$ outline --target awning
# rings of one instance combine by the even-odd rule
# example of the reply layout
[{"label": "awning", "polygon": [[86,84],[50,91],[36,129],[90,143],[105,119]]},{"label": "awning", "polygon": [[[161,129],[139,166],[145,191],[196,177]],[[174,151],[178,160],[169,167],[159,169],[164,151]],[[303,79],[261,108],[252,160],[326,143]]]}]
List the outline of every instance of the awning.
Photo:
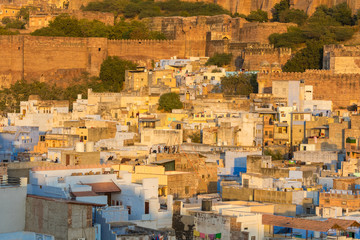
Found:
[{"label": "awning", "polygon": [[300,218],[296,218],[280,216],[270,215],[265,214],[262,218],[263,225],[268,225],[296,229],[300,229],[313,231],[320,232],[326,232],[331,229],[335,229],[346,230],[350,227],[358,227],[359,223],[353,220],[349,220],[335,219],[331,218],[324,221],[312,220]]},{"label": "awning", "polygon": [[71,194],[75,197],[79,197],[94,196],[100,196],[95,193],[96,192],[90,191],[83,191],[81,192],[71,192]]},{"label": "awning", "polygon": [[97,183],[85,183],[82,185],[88,185],[92,187],[92,191],[96,193],[102,193],[117,192],[121,192],[121,189],[113,182],[101,182]]}]

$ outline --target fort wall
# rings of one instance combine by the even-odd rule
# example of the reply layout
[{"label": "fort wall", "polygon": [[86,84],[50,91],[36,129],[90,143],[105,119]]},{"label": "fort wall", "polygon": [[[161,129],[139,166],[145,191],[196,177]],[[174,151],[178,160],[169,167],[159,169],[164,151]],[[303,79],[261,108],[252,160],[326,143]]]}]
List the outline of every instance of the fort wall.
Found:
[{"label": "fort wall", "polygon": [[252,22],[250,23],[244,23],[243,27],[240,30],[239,41],[242,42],[250,42],[269,43],[268,37],[272,34],[275,33],[285,33],[289,27],[296,26],[298,26],[296,24],[292,23],[275,23],[271,22],[263,23],[256,22]]},{"label": "fort wall", "polygon": [[259,93],[271,93],[272,80],[281,80],[285,81],[292,80],[304,80],[305,84],[313,86],[313,96],[314,100],[329,100],[333,101],[333,108],[348,107],[351,103],[355,102],[360,103],[360,74],[337,74],[327,70],[307,70],[303,73],[289,73],[285,72],[279,73],[258,73]]},{"label": "fort wall", "polygon": [[244,50],[243,56],[244,62],[242,69],[254,71],[262,71],[263,69],[262,63],[266,62],[267,64],[271,65],[275,65],[281,68],[291,57],[291,48],[274,48],[274,46],[269,44],[265,44],[261,45],[248,47]]},{"label": "fort wall", "polygon": [[[151,67],[152,60],[154,61],[175,56],[182,58],[193,56],[204,56],[205,52],[205,47],[195,41],[163,40],[110,40],[103,38],[75,38],[53,37],[21,36],[0,36],[0,51],[2,55],[0,62],[0,87],[8,87],[10,84],[22,79],[29,81],[38,80],[43,81],[65,87],[70,84],[85,71],[94,76],[98,75],[103,61],[108,56],[118,56],[125,59],[134,61],[146,66]],[[203,50],[199,49],[201,45]]]}]

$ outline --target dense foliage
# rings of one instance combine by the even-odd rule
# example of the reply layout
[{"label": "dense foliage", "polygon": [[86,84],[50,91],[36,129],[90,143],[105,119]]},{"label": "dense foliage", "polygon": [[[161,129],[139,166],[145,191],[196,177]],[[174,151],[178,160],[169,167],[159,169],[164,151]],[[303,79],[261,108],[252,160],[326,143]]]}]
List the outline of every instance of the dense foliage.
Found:
[{"label": "dense foliage", "polygon": [[4,26],[5,24],[5,28],[23,29],[25,29],[25,27],[26,23],[23,21],[19,19],[15,19],[7,17],[3,17],[1,21]]},{"label": "dense foliage", "polygon": [[136,69],[137,65],[133,62],[121,59],[119,57],[115,56],[113,57],[109,57],[102,63],[100,71],[100,78],[102,82],[107,88],[112,88],[114,92],[115,91],[121,91],[122,89],[123,83],[125,80],[125,70],[132,70]]},{"label": "dense foliage", "polygon": [[307,15],[303,10],[295,9],[290,9],[290,5],[289,0],[283,0],[279,3],[274,5],[273,9],[272,10],[273,17],[272,21],[288,23],[291,22],[301,25],[305,22],[308,16]]},{"label": "dense foliage", "polygon": [[[313,15],[305,20],[303,17],[295,21],[293,17],[294,22],[298,21],[300,25],[297,27],[290,27],[286,33],[280,34],[276,33],[269,36],[269,41],[276,47],[288,47],[294,49],[305,47],[296,53],[293,58],[289,60],[283,68],[283,71],[296,72],[302,72],[306,69],[322,69],[322,49],[325,44],[329,44],[347,40],[351,38],[356,30],[355,24],[357,16],[351,16],[351,10],[346,3],[342,3],[330,8],[323,5],[318,7]],[[283,0],[274,7],[273,15],[275,20],[287,19],[285,15],[291,11],[295,12],[295,10],[290,10],[286,0]],[[299,20],[304,20],[303,23]]]},{"label": "dense foliage", "polygon": [[7,88],[0,90],[0,112],[4,114],[10,112],[19,111],[20,101],[27,101],[30,95],[38,95],[44,100],[69,100],[70,102],[75,100],[78,94],[83,94],[86,98],[88,87],[95,87],[95,83],[87,83],[75,85],[64,89],[64,88],[59,87],[42,82],[27,83],[24,81],[19,81]]},{"label": "dense foliage", "polygon": [[190,138],[192,143],[201,143],[202,139],[201,136],[201,132],[199,131],[195,132],[193,134],[189,135],[189,139]]},{"label": "dense foliage", "polygon": [[321,42],[316,41],[312,40],[313,41],[308,41],[306,44],[306,48],[304,48],[299,51],[284,65],[282,70],[285,72],[303,72],[307,69],[320,69],[322,66],[323,47],[323,43]]},{"label": "dense foliage", "polygon": [[192,16],[205,15],[210,16],[222,14],[231,14],[226,10],[216,4],[200,2],[186,2],[178,0],[174,0],[154,2],[153,0],[106,0],[99,2],[100,1],[91,2],[82,10],[89,11],[114,12],[116,17],[121,15],[127,18],[133,18],[137,17],[140,18],[160,16]]},{"label": "dense foliage", "polygon": [[221,89],[224,94],[229,95],[247,95],[247,96],[251,93],[257,92],[257,86],[256,75],[250,74],[242,74],[238,75],[234,75],[226,77],[221,78]]},{"label": "dense foliage", "polygon": [[52,21],[50,21],[49,26],[37,30],[31,33],[31,35],[38,36],[49,36],[84,37],[102,37],[112,39],[167,39],[161,32],[150,31],[144,23],[137,21],[132,21],[128,22],[122,21],[117,22],[114,26],[106,25],[98,20],[91,21],[84,19],[78,20],[66,14],[64,14],[57,17]]},{"label": "dense foliage", "polygon": [[251,22],[255,21],[260,22],[267,22],[268,20],[268,13],[260,9],[256,11],[251,11],[250,14],[246,17],[245,18],[246,20]]},{"label": "dense foliage", "polygon": [[272,160],[283,160],[284,158],[283,154],[280,154],[282,153],[278,150],[272,151],[271,149],[267,149],[264,151],[264,155],[271,156],[272,158]]},{"label": "dense foliage", "polygon": [[206,66],[213,65],[217,65],[215,66],[221,67],[231,64],[232,54],[220,53],[215,53],[214,56],[210,57],[206,63]]},{"label": "dense foliage", "polygon": [[180,102],[180,97],[178,94],[174,93],[166,93],[161,95],[159,101],[159,105],[158,109],[161,110],[163,110],[167,112],[171,112],[174,109],[179,109],[183,108],[183,105],[181,101]]},{"label": "dense foliage", "polygon": [[17,31],[12,31],[4,27],[0,26],[0,35],[16,35],[20,33]]}]

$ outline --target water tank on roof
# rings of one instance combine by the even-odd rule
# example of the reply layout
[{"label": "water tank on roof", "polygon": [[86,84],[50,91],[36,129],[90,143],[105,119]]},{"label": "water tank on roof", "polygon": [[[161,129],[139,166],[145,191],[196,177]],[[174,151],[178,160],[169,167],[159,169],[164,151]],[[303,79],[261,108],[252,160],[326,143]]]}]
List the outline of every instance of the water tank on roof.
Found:
[{"label": "water tank on roof", "polygon": [[202,199],[202,205],[201,210],[204,211],[212,211],[212,199]]},{"label": "water tank on roof", "polygon": [[94,150],[94,142],[90,142],[92,141],[86,143],[86,152],[93,152]]},{"label": "water tank on roof", "polygon": [[84,152],[85,148],[84,143],[82,142],[77,142],[76,145],[76,152]]}]

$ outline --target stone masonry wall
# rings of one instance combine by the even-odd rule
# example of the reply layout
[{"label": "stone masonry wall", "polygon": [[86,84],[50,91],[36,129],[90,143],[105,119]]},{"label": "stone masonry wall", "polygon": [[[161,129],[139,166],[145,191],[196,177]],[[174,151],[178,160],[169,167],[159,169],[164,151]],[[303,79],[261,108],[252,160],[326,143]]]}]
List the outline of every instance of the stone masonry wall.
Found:
[{"label": "stone masonry wall", "polygon": [[279,73],[262,73],[258,74],[259,92],[262,93],[271,93],[272,80],[304,80],[306,85],[313,85],[313,96],[314,100],[331,100],[333,103],[333,108],[345,107],[349,106],[351,102],[356,102],[360,103],[360,74],[335,74],[330,71],[324,70],[307,70],[303,73],[298,72],[296,73],[285,73],[287,72]]},{"label": "stone masonry wall", "polygon": [[[39,80],[43,82],[54,83],[64,87],[74,83],[74,78],[78,77],[85,71],[94,76],[99,74],[101,64],[107,56],[118,56],[122,58],[135,61],[143,65],[151,66],[151,61],[176,56],[181,58],[188,57],[185,50],[185,42],[181,41],[137,40],[108,40],[104,38],[74,38],[52,37],[18,36],[0,36],[0,51],[2,55],[0,62],[0,88],[7,87],[19,80],[24,79],[28,81]],[[203,55],[199,52],[194,54]]]}]

